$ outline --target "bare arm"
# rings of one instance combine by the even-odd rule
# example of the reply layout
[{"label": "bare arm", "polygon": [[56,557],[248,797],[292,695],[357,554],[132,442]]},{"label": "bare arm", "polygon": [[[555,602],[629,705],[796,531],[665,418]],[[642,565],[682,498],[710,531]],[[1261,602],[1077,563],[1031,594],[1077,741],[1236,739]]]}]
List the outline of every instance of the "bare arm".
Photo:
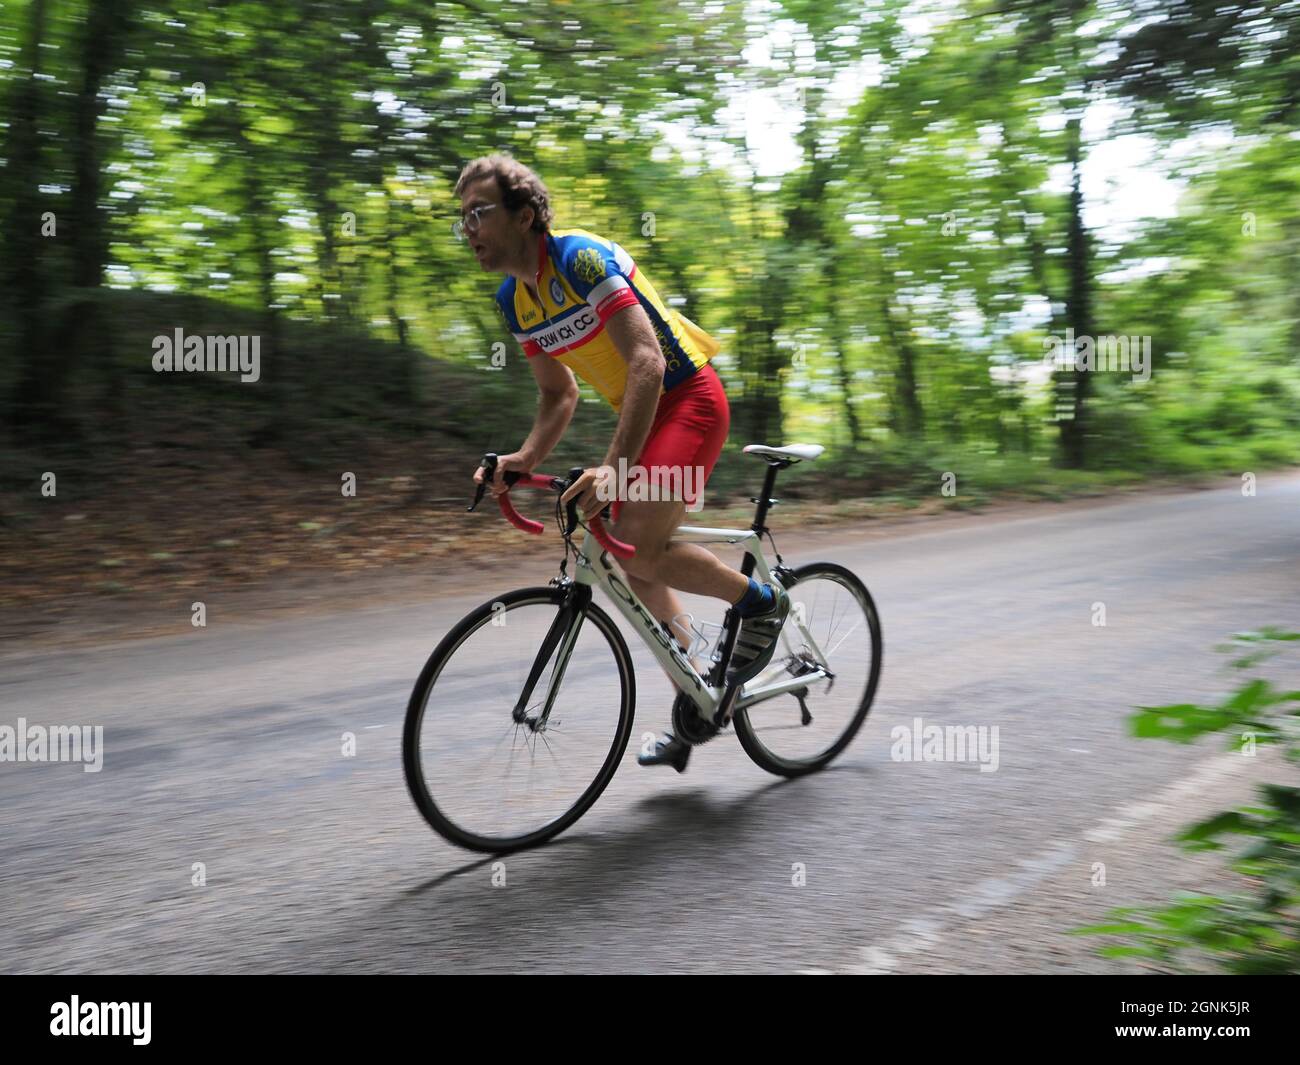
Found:
[{"label": "bare arm", "polygon": [[[506,490],[504,475],[507,471],[533,472],[547,457],[564,434],[576,409],[579,393],[573,374],[567,367],[543,353],[529,358],[529,362],[538,383],[539,401],[533,427],[527,439],[517,452],[499,456],[495,474],[489,487],[496,497]],[[475,484],[482,481],[483,467],[479,467],[474,474]]]},{"label": "bare arm", "polygon": [[566,431],[578,404],[579,392],[573,373],[568,367],[542,352],[528,359],[538,384],[539,400],[533,428],[518,453],[525,458],[530,471],[546,460]]},{"label": "bare arm", "polygon": [[654,421],[665,370],[665,361],[648,316],[640,304],[623,308],[610,317],[605,325],[616,348],[628,365],[628,375],[617,427],[604,461],[604,465],[617,468],[619,459],[624,457],[630,466],[640,455]]}]

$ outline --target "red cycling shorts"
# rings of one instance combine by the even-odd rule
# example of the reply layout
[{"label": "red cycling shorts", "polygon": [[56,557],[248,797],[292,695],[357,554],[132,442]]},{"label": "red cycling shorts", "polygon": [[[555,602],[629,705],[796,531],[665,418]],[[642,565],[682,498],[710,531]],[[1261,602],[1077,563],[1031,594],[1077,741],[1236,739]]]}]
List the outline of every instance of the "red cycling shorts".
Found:
[{"label": "red cycling shorts", "polygon": [[[729,405],[720,379],[711,364],[707,363],[691,376],[660,397],[654,421],[636,466],[637,474],[657,486],[659,499],[680,498],[696,510],[701,503],[703,488],[720,454],[728,434],[730,421]],[[622,495],[637,499],[630,485],[634,475],[631,467],[628,472],[629,489],[612,503],[611,513],[614,521],[618,520]]]}]

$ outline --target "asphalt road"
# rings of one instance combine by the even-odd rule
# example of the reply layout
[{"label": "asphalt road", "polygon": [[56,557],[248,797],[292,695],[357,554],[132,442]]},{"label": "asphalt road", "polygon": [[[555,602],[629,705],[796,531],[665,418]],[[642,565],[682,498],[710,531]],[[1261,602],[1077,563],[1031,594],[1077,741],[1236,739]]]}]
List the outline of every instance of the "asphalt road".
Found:
[{"label": "asphalt road", "polygon": [[[638,714],[632,741],[612,785],[582,821],[552,845],[495,862],[457,850],[430,831],[407,797],[400,760],[401,721],[415,675],[439,637],[470,608],[519,583],[543,583],[554,570],[541,562],[503,567],[500,585],[419,605],[252,625],[210,603],[207,629],[55,653],[9,650],[0,661],[0,723],[103,725],[103,767],[0,762],[0,965],[5,972],[511,972],[515,971],[1128,972],[1132,963],[1097,958],[1095,942],[1065,933],[1116,906],[1158,902],[1175,890],[1225,884],[1220,860],[1182,858],[1166,838],[1196,813],[1247,797],[1253,781],[1284,771],[1273,760],[1220,754],[1221,740],[1188,747],[1127,737],[1129,708],[1215,697],[1230,684],[1212,647],[1230,632],[1274,623],[1300,629],[1300,478],[1262,475],[1254,498],[1233,489],[1135,496],[1083,508],[1044,506],[1019,515],[836,533],[803,552],[774,514],[779,543],[792,563],[827,557],[853,568],[874,592],[883,619],[886,662],[876,704],[858,739],[829,771],[789,783],[762,773],[729,735],[697,751],[686,775],[635,765],[641,735],[667,724],[668,683],[638,647]],[[910,762],[891,759],[891,728],[923,723],[999,727],[997,772],[966,762]],[[342,733],[358,737],[355,757],[342,756]]]}]

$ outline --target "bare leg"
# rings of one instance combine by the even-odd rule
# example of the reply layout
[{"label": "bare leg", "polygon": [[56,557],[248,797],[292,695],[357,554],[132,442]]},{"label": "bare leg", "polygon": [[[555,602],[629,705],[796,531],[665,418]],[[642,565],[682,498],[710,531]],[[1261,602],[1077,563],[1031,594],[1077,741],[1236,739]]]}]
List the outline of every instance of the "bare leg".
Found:
[{"label": "bare leg", "polygon": [[748,589],[748,578],[724,562],[702,545],[669,541],[685,514],[684,503],[670,501],[624,502],[613,534],[638,548],[636,556],[623,565],[628,575],[649,583],[661,583],[680,590],[722,599],[733,605]]},{"label": "bare leg", "polygon": [[[669,623],[680,646],[688,648],[692,639],[692,632],[679,625],[673,625],[673,619],[684,612],[684,606],[672,588],[722,599],[728,603],[736,602],[748,587],[748,579],[700,545],[670,542],[670,538],[686,513],[684,503],[668,501],[623,502],[614,535],[637,547],[636,557],[623,564],[632,590],[656,619]],[[700,663],[692,661],[692,665],[699,671]]]}]

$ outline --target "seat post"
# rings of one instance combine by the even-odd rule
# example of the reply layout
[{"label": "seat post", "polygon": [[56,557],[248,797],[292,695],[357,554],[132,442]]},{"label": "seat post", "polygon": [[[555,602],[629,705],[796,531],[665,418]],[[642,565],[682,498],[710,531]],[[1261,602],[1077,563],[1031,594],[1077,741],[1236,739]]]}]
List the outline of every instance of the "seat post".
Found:
[{"label": "seat post", "polygon": [[769,508],[777,501],[772,498],[777,471],[790,463],[786,462],[769,462],[760,496],[755,500],[757,507],[755,517],[751,527],[753,531],[761,535],[766,529],[765,523]]},{"label": "seat post", "polygon": [[[710,683],[720,684],[722,679],[721,670],[724,664],[729,662],[737,638],[739,619],[734,605],[727,610],[724,620],[724,628],[714,659],[714,669],[709,673]],[[784,466],[789,465],[788,461],[769,461],[760,497],[752,500],[758,505],[751,529],[761,537],[765,531],[765,522],[769,507],[776,501],[772,499],[777,470]],[[740,570],[745,577],[752,578],[757,559],[750,551],[746,551],[743,557]]]}]

